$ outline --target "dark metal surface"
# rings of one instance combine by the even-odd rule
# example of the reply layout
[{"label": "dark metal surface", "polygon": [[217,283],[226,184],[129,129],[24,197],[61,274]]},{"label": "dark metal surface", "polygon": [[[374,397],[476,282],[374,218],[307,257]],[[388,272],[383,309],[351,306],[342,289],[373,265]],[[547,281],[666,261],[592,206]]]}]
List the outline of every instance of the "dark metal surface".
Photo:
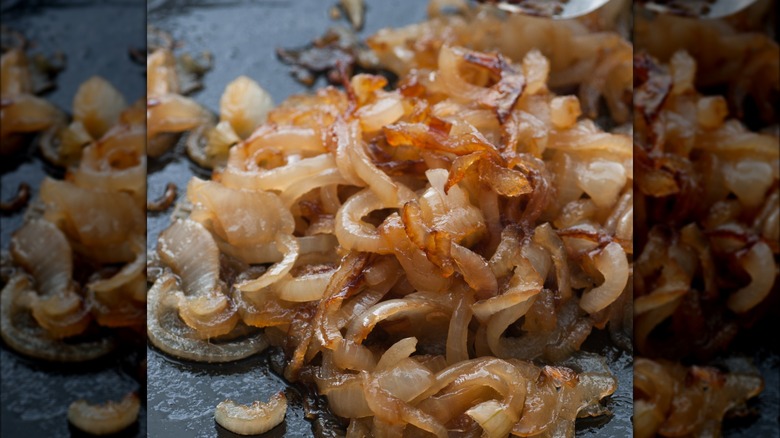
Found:
[{"label": "dark metal surface", "polygon": [[[57,89],[44,96],[63,110],[70,111],[73,98],[80,84],[93,75],[101,75],[121,91],[129,103],[145,96],[144,67],[132,63],[128,57],[128,47],[145,47],[145,9],[143,1],[80,2],[2,1],[2,24],[21,32],[31,41],[31,53],[51,54],[58,50],[67,56],[67,67],[56,80]],[[69,426],[66,417],[68,405],[73,401],[82,398],[94,403],[121,399],[128,391],[139,391],[143,400],[145,395],[136,366],[144,351],[128,349],[97,363],[66,366],[46,363],[21,357],[3,344],[0,350],[0,388],[2,407],[0,435],[4,437],[56,437],[79,436],[80,432]],[[27,182],[36,194],[42,180],[46,174],[61,176],[61,172],[47,166],[32,147],[11,158],[2,158],[2,199],[9,199],[14,195],[20,182]],[[23,212],[0,216],[0,246],[7,250],[11,233],[22,224]],[[135,437],[146,436],[145,408],[142,404],[141,421],[119,436]]]},{"label": "dark metal surface", "polygon": [[[224,2],[150,1],[148,19],[151,24],[170,33],[181,45],[179,52],[194,54],[209,50],[214,56],[214,68],[204,78],[204,90],[192,96],[216,114],[219,107],[219,99],[226,85],[240,75],[248,75],[270,92],[277,104],[293,94],[308,91],[289,75],[289,69],[275,58],[275,48],[304,46],[333,25],[348,25],[345,19],[334,21],[329,17],[329,8],[338,1],[306,0],[265,0]],[[266,399],[286,386],[284,381],[269,371],[265,355],[234,364],[216,365],[180,363],[150,348],[148,352],[148,380],[149,436],[182,437],[232,436],[214,423],[213,414],[216,404],[228,397],[242,403]],[[630,355],[610,345],[603,336],[590,343],[592,349],[608,356],[613,373],[619,378],[619,388],[607,404],[614,415],[603,420],[578,426],[577,436],[622,437],[631,436],[633,362]],[[180,144],[177,149],[149,163],[148,191],[151,200],[162,194],[167,183],[174,182],[179,188],[179,196],[183,196],[187,182],[193,173],[203,178],[209,175],[186,159]],[[384,27],[412,24],[426,18],[427,1],[372,1],[367,2],[365,26],[360,35],[365,37]],[[284,424],[269,432],[266,436],[313,437],[311,423],[304,419],[300,398],[293,398]],[[155,247],[158,234],[169,224],[169,212],[149,213],[147,221],[147,244],[151,250]],[[321,77],[315,88],[325,84]]]}]

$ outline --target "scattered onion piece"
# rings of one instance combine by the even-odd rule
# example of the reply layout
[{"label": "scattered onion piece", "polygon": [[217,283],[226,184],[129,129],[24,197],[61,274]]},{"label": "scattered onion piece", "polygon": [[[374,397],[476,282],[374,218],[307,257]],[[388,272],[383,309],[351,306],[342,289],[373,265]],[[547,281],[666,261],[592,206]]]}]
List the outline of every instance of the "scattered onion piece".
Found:
[{"label": "scattered onion piece", "polygon": [[229,400],[222,401],[216,406],[214,418],[219,425],[232,432],[241,435],[258,435],[267,432],[283,422],[287,409],[287,400],[283,391],[271,397],[268,403],[256,401],[250,405],[241,405]]},{"label": "scattered onion piece", "polygon": [[71,403],[68,409],[68,421],[79,429],[93,435],[103,436],[118,433],[137,421],[140,408],[140,401],[136,393],[130,393],[119,402],[109,401],[101,405],[93,405],[84,400],[78,400]]}]

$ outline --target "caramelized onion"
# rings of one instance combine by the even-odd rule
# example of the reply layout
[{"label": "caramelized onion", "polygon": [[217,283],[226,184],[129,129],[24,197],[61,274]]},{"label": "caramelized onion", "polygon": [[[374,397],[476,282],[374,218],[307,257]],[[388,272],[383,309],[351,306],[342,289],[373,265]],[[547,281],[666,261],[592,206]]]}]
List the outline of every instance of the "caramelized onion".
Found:
[{"label": "caramelized onion", "polygon": [[24,275],[20,274],[11,278],[0,293],[0,333],[7,344],[15,350],[28,356],[56,362],[80,362],[92,360],[106,355],[115,349],[116,343],[112,338],[104,336],[96,339],[86,339],[76,343],[59,340],[51,337],[30,315],[29,307],[25,302],[33,291],[29,279]]},{"label": "caramelized onion", "polygon": [[176,303],[181,319],[202,337],[211,338],[229,333],[238,321],[237,309],[226,294],[225,285],[220,281],[219,274],[220,269],[218,248],[207,230],[196,222],[188,220],[179,220],[160,234],[158,245],[158,253],[162,262],[169,266],[180,277],[182,291],[169,292]]},{"label": "caramelized onion", "polygon": [[252,332],[237,339],[211,339],[207,341],[200,339],[192,329],[181,321],[177,313],[172,311],[169,302],[177,287],[177,280],[172,274],[163,274],[148,291],[147,308],[147,332],[149,339],[156,347],[173,356],[194,361],[213,362],[229,362],[241,359],[263,351],[269,345],[262,333]]},{"label": "caramelized onion", "polygon": [[101,405],[93,405],[84,400],[78,400],[71,403],[68,409],[68,421],[81,430],[93,435],[108,435],[120,432],[137,421],[140,408],[140,401],[136,393],[130,393],[119,402],[109,401]]},{"label": "caramelized onion", "polygon": [[612,242],[605,247],[599,254],[594,257],[594,264],[604,277],[604,282],[599,286],[584,293],[580,302],[580,306],[589,313],[595,313],[610,304],[622,293],[626,286],[629,276],[629,267],[623,250],[619,244]]},{"label": "caramelized onion", "polygon": [[[176,237],[181,255],[162,264],[181,276],[185,294],[188,281],[180,270],[189,262],[209,289],[228,290],[243,324],[264,329],[269,342],[283,349],[288,360],[284,377],[317,387],[335,414],[350,419],[348,436],[469,435],[571,436],[577,416],[604,414],[598,402],[615,390],[616,383],[603,362],[587,357],[568,362],[596,326],[617,332],[624,328],[629,276],[632,271],[633,144],[629,135],[604,132],[591,118],[602,95],[616,119],[627,118],[626,92],[630,85],[630,46],[612,32],[592,32],[578,20],[566,24],[507,17],[462,5],[462,16],[439,15],[430,22],[398,31],[384,31],[368,40],[381,67],[399,73],[398,89],[387,91],[384,77],[362,74],[344,82],[344,91],[332,87],[289,98],[263,116],[242,118],[242,129],[230,117],[259,113],[266,106],[238,93],[241,78],[222,96],[234,106],[222,112],[219,126],[207,121],[195,133],[198,152],[214,164],[227,157],[209,182],[193,179],[186,195],[192,206],[178,209],[179,218],[199,224],[211,242],[206,246],[197,233]],[[163,273],[150,292],[150,337],[166,338],[152,343],[179,357],[197,349],[190,358],[213,361],[221,344],[234,359],[252,349],[232,339],[244,332],[242,324],[206,345],[199,343],[209,331],[178,315],[175,276]],[[554,94],[550,87],[580,85],[580,97]],[[533,43],[543,34],[554,37],[555,45]],[[160,79],[161,97],[176,88]],[[518,358],[543,360],[551,364],[542,368]],[[504,42],[506,34],[515,37],[512,46]]]},{"label": "caramelized onion", "polygon": [[283,391],[271,397],[268,403],[256,401],[250,405],[241,405],[229,400],[222,401],[216,406],[214,418],[218,424],[231,432],[241,435],[258,435],[267,432],[283,422],[287,411],[287,400]]},{"label": "caramelized onion", "polygon": [[256,128],[264,122],[268,113],[273,107],[272,97],[254,81],[246,76],[240,76],[227,85],[227,86],[220,100],[220,120],[229,122],[240,138],[248,138]]}]

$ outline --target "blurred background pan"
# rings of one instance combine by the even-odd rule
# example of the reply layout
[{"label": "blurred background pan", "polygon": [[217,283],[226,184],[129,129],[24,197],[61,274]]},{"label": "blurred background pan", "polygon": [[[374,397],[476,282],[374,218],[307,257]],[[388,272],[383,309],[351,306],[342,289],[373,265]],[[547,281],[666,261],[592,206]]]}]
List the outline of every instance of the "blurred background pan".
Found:
[{"label": "blurred background pan", "polygon": [[[270,93],[277,105],[292,94],[306,92],[307,88],[290,77],[289,68],[276,59],[276,49],[304,46],[333,26],[350,26],[345,18],[334,21],[329,12],[338,0],[304,0],[205,1],[151,0],[147,16],[151,26],[170,33],[178,45],[178,52],[196,56],[206,51],[213,55],[213,68],[203,79],[204,89],[191,97],[213,112],[217,112],[221,95],[226,85],[241,74],[251,77]],[[280,357],[272,352],[231,364],[211,365],[176,361],[150,346],[148,352],[148,432],[151,437],[191,437],[236,436],[217,425],[213,419],[214,407],[226,398],[246,404],[256,400],[267,400],[280,390],[286,390],[290,405],[285,422],[263,436],[269,437],[330,437],[345,433],[323,415],[322,419],[313,423],[305,419],[306,412],[320,410],[306,390],[298,387],[290,388],[273,370]],[[621,386],[608,404],[613,414],[608,420],[601,419],[598,424],[579,424],[577,436],[624,437],[631,436],[632,394],[632,356],[611,345],[605,336],[590,343],[590,349],[606,355]],[[209,173],[189,160],[181,144],[160,158],[149,161],[148,199],[155,199],[165,191],[165,185],[173,181],[179,189],[179,197],[183,196],[188,181],[193,175],[208,179]],[[424,0],[388,1],[367,0],[364,29],[358,35],[364,38],[385,27],[400,27],[426,19],[428,2]],[[147,248],[154,251],[158,235],[170,222],[171,210],[147,215]],[[313,88],[327,85],[321,77]]]},{"label": "blurred background pan", "polygon": [[[80,84],[95,74],[109,80],[131,102],[145,96],[144,66],[131,60],[127,51],[132,47],[143,51],[145,46],[145,2],[137,0],[113,1],[32,1],[2,0],[2,25],[24,34],[30,45],[28,52],[49,55],[59,51],[66,56],[66,68],[56,79],[56,89],[43,96],[61,109],[70,111],[73,98]],[[32,436],[65,437],[83,435],[67,423],[68,404],[81,398],[94,403],[120,399],[130,391],[138,391],[141,399],[145,401],[145,385],[138,365],[143,358],[143,348],[125,346],[124,350],[95,363],[65,366],[22,357],[2,344],[0,348],[0,371],[2,412],[0,420],[0,437]],[[26,182],[36,194],[45,175],[62,177],[63,172],[46,164],[35,149],[31,146],[12,157],[2,157],[2,200],[12,199],[20,182]],[[0,239],[2,248],[7,250],[11,233],[22,224],[24,211],[0,216]],[[130,437],[146,436],[145,405],[142,401],[141,420],[117,436]]]}]

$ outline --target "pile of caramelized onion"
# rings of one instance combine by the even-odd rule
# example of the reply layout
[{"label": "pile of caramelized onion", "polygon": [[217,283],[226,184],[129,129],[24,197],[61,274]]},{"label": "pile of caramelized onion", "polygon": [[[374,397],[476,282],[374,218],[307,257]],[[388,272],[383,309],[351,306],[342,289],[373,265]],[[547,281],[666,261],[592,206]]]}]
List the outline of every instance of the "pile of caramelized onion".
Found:
[{"label": "pile of caramelized onion", "polygon": [[[580,23],[547,24],[561,37],[561,47],[576,43],[592,48],[582,59],[548,58],[534,46],[558,54],[542,40],[510,55],[475,51],[454,40],[431,40],[436,35],[453,35],[464,21],[509,32],[515,21],[470,9],[461,16],[435,19],[416,28],[382,32],[370,40],[389,54],[411,50],[415,55],[381,62],[401,75],[396,88],[388,90],[386,78],[362,73],[344,81],[344,91],[329,86],[313,94],[292,96],[273,109],[265,91],[245,76],[228,85],[221,101],[219,123],[209,120],[190,133],[188,141],[214,169],[212,180],[193,178],[149,261],[154,283],[147,296],[148,338],[163,352],[193,361],[226,362],[252,355],[273,344],[287,352],[286,378],[315,384],[335,414],[350,420],[347,436],[432,433],[437,436],[573,436],[576,418],[607,413],[599,402],[618,386],[603,357],[577,351],[594,328],[608,328],[618,342],[630,346],[633,236],[632,139],[624,127],[609,133],[581,114],[580,98],[555,94],[548,89],[549,78],[606,96],[616,120],[625,121],[624,82],[586,83],[585,75],[597,62],[605,77],[630,78],[630,45],[613,32],[591,33]],[[191,103],[150,92],[149,125],[177,132],[204,112],[193,110],[183,119],[165,111],[163,96],[185,109]],[[149,69],[150,82],[174,83],[174,69]],[[429,45],[410,47],[417,33],[441,26],[453,31],[429,34]]]},{"label": "pile of caramelized onion", "polygon": [[[2,143],[22,147],[23,134],[39,133],[37,140],[42,156],[56,166],[65,167],[65,179],[45,177],[32,203],[25,213],[23,225],[12,234],[9,251],[2,255],[3,288],[0,294],[0,334],[8,347],[27,356],[56,362],[80,362],[98,359],[118,347],[116,329],[137,335],[143,332],[145,321],[146,285],[145,223],[144,206],[146,195],[145,120],[143,101],[128,107],[121,93],[101,77],[92,77],[80,86],[74,97],[71,119],[49,102],[31,95],[31,72],[23,49],[12,49],[2,55]],[[137,420],[141,401],[131,393],[120,402],[93,406],[82,400],[72,402],[67,417],[76,427],[94,434],[105,434],[120,431]]]},{"label": "pile of caramelized onion", "polygon": [[[93,77],[81,85],[75,96],[72,121],[52,124],[40,139],[43,155],[58,164],[69,164],[64,181],[47,177],[42,182],[37,197],[27,211],[23,226],[14,232],[4,262],[5,286],[2,293],[2,337],[10,347],[29,356],[58,361],[79,361],[92,359],[108,353],[115,346],[110,336],[100,332],[96,326],[142,328],[145,322],[146,279],[145,272],[145,228],[144,205],[146,194],[146,156],[144,150],[144,109],[139,105],[127,107],[120,93],[102,78]],[[2,57],[5,66],[5,56],[19,56],[12,51]]]},{"label": "pile of caramelized onion", "polygon": [[[724,23],[689,21],[674,27],[676,35],[663,37],[651,33],[649,23],[638,22],[637,44],[648,51],[637,54],[634,61],[636,205],[637,209],[636,243],[639,250],[634,287],[635,345],[640,355],[664,360],[637,359],[635,369],[636,401],[635,431],[638,436],[718,436],[724,414],[760,392],[763,386],[757,371],[744,364],[740,373],[725,373],[704,365],[687,368],[667,360],[684,359],[705,365],[720,354],[731,354],[729,348],[740,333],[756,325],[776,304],[780,297],[778,277],[780,262],[780,142],[776,124],[754,133],[741,121],[772,120],[775,110],[769,97],[780,90],[778,44],[760,33],[739,33]],[[700,94],[696,87],[725,86],[726,96]],[[751,105],[760,112],[750,120],[743,116],[743,109]],[[671,47],[691,47],[693,52],[683,50],[671,51]],[[705,41],[712,47],[700,47],[692,41]],[[659,22],[681,19],[658,17]],[[699,67],[707,74],[696,74]]]}]

